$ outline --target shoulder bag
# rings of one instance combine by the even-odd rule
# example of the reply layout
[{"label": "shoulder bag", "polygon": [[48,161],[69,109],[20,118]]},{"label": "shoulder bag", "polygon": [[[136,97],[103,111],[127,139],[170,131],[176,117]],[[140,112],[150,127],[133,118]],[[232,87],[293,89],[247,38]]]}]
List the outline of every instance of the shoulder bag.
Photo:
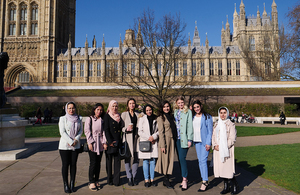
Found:
[{"label": "shoulder bag", "polygon": [[149,141],[140,141],[139,144],[139,150],[142,152],[151,152],[151,142]]},{"label": "shoulder bag", "polygon": [[122,143],[120,148],[119,151],[120,160],[126,159],[131,157],[131,154],[130,149],[128,145],[126,137],[126,133],[124,133],[125,135],[125,141],[123,142]]}]

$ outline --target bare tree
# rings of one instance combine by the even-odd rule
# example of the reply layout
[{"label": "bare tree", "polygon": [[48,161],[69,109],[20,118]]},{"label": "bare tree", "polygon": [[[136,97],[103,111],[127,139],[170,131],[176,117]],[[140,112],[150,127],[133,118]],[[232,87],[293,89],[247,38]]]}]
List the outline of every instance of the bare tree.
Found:
[{"label": "bare tree", "polygon": [[191,93],[196,90],[189,87],[194,84],[194,78],[196,75],[195,70],[192,70],[191,63],[191,42],[189,38],[188,43],[188,52],[182,51],[183,47],[187,43],[187,39],[184,33],[187,24],[181,20],[180,14],[171,15],[171,14],[164,15],[160,20],[156,21],[153,10],[148,9],[143,11],[140,17],[135,20],[135,25],[134,30],[137,35],[135,43],[123,43],[126,50],[123,60],[124,62],[134,60],[136,63],[130,67],[130,65],[124,63],[122,81],[118,81],[117,84],[119,85],[128,87],[138,93],[143,99],[145,101],[153,104],[159,106],[162,101],[166,99],[171,99],[179,95],[186,95]]},{"label": "bare tree", "polygon": [[287,45],[286,41],[287,37],[284,33],[284,29],[282,27],[279,31],[275,30],[270,30],[262,33],[259,40],[255,42],[255,46],[251,45],[251,38],[246,35],[242,35],[239,40],[239,45],[243,59],[247,67],[250,71],[251,76],[257,77],[257,80],[261,80],[265,81],[270,80],[280,80],[280,77],[286,76],[280,67],[280,62],[282,58],[286,53]]}]

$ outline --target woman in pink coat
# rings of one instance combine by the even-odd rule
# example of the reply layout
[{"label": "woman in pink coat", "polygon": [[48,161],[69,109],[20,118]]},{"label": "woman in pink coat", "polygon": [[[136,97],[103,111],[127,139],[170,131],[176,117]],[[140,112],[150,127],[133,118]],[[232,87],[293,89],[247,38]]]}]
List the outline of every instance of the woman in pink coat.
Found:
[{"label": "woman in pink coat", "polygon": [[[234,176],[235,171],[234,150],[234,144],[236,141],[236,133],[235,124],[231,122],[228,118],[229,114],[229,110],[225,107],[221,107],[218,111],[219,119],[213,130],[212,141],[212,146],[214,150],[213,155],[214,169],[214,173],[215,177],[223,178],[224,182],[224,188],[221,192],[221,194],[225,194],[231,191],[231,194],[237,194],[237,189],[238,185],[236,180]],[[231,189],[229,186],[229,179],[231,184]]]},{"label": "woman in pink coat", "polygon": [[88,144],[90,161],[89,170],[89,189],[93,191],[98,191],[96,190],[100,189],[100,185],[98,181],[99,179],[101,163],[101,159],[103,154],[103,150],[107,149],[105,134],[103,130],[103,120],[104,114],[105,114],[103,105],[99,103],[97,103],[93,108],[91,114],[91,116],[86,119],[85,124],[84,130]]}]

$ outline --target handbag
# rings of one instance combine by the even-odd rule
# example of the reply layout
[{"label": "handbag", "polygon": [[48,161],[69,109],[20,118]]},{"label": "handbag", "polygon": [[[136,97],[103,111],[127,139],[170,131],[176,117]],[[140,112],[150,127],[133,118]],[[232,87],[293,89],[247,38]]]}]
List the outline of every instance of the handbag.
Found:
[{"label": "handbag", "polygon": [[88,145],[85,141],[85,143],[81,144],[79,151],[79,153],[86,152],[90,151],[89,150]]},{"label": "handbag", "polygon": [[139,144],[139,150],[142,152],[150,152],[151,150],[151,142],[149,141],[140,141]]},{"label": "handbag", "polygon": [[120,160],[126,159],[131,157],[131,154],[130,149],[128,145],[126,137],[126,132],[125,134],[125,141],[123,142],[122,143],[120,148],[119,151]]}]

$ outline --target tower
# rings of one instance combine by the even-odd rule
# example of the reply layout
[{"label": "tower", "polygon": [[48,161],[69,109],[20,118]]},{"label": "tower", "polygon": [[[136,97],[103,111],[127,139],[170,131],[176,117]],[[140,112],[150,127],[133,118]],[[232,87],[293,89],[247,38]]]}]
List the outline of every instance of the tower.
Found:
[{"label": "tower", "polygon": [[71,34],[71,45],[75,47],[75,18],[76,0],[34,0],[12,1],[2,0],[0,6],[0,15],[2,19],[0,22],[0,50],[8,53],[10,57],[10,61],[7,69],[5,73],[5,87],[13,87],[21,83],[38,82],[43,82],[50,83],[55,82],[55,75],[57,68],[61,68],[56,63],[56,58],[62,48],[68,48],[69,36]]},{"label": "tower", "polygon": [[200,45],[200,40],[199,33],[197,27],[197,21],[195,21],[195,27],[193,39],[193,47],[201,46]]}]

